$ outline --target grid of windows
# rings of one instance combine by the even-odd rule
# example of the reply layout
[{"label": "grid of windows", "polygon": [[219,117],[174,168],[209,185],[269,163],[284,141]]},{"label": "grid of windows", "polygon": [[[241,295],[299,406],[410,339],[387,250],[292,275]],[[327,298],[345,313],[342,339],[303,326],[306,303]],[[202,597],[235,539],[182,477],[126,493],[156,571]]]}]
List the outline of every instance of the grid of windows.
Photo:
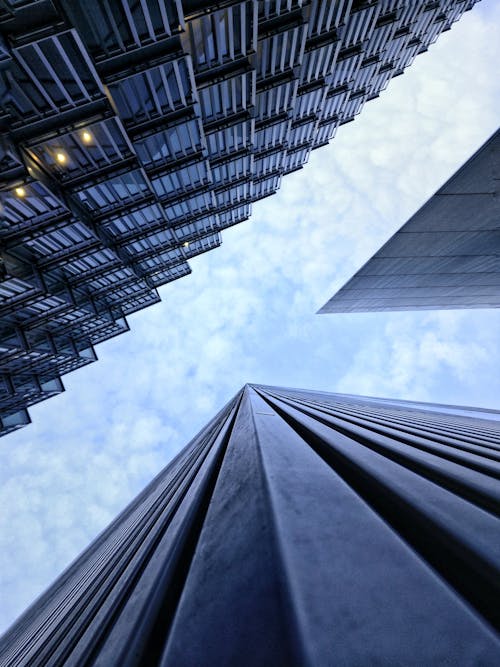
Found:
[{"label": "grid of windows", "polygon": [[0,94],[4,103],[0,115],[0,241],[0,381],[0,410],[5,433],[28,422],[26,406],[62,390],[59,376],[95,359],[93,345],[128,329],[125,316],[160,300],[156,288],[190,273],[187,259],[221,244],[220,231],[249,217],[252,202],[277,192],[283,175],[301,168],[312,150],[329,142],[340,125],[350,120],[444,30],[475,4],[475,0],[233,0],[213,5],[179,0],[119,0],[112,2],[60,0],[56,5],[45,0],[5,0],[0,22],[3,38],[0,42]]}]

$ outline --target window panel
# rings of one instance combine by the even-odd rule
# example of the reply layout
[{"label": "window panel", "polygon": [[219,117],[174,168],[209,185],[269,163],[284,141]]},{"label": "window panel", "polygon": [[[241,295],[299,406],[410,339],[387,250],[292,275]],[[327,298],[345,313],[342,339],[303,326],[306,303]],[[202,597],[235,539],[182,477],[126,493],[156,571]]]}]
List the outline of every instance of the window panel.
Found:
[{"label": "window panel", "polygon": [[253,24],[256,19],[256,4],[250,1],[219,10],[214,11],[207,15],[196,18],[188,22],[187,29],[186,47],[192,55],[195,71],[202,71],[211,67],[222,65],[228,61],[247,56],[255,47],[256,34],[253,29]]},{"label": "window panel", "polygon": [[161,65],[127,78],[109,86],[110,92],[117,107],[121,119],[128,125],[133,125],[150,119],[157,118],[193,103],[193,88],[185,57]]},{"label": "window panel", "polygon": [[98,169],[117,163],[125,158],[133,156],[133,152],[119,124],[114,120],[109,120],[91,124],[81,129],[35,144],[30,145],[28,149],[29,153],[39,160],[44,167],[49,169],[52,174],[63,180],[91,174]]},{"label": "window panel", "polygon": [[85,3],[79,3],[72,0],[60,0],[70,18],[78,26],[87,47],[96,58],[100,59],[139,46],[143,43],[153,42],[176,33],[183,27],[182,14],[179,1],[147,0],[140,2],[133,0],[117,0],[113,2],[103,2],[99,0],[85,0]]},{"label": "window panel", "polygon": [[297,67],[301,64],[306,37],[306,25],[301,25],[287,31],[281,32],[264,39],[259,40],[257,51],[257,71],[258,79],[264,79]]},{"label": "window panel", "polygon": [[120,205],[140,199],[149,192],[149,188],[140,172],[137,170],[126,173],[92,187],[87,188],[78,192],[77,195],[81,202],[89,209],[96,212],[102,213],[115,206]]},{"label": "window panel", "polygon": [[190,120],[180,125],[166,129],[135,142],[134,147],[142,164],[147,167],[162,163],[167,163],[181,157],[190,155],[201,150],[203,144],[198,121],[194,120]]},{"label": "window panel", "polygon": [[35,118],[41,113],[51,115],[104,96],[102,89],[87,61],[72,31],[67,31],[12,50],[14,57],[11,80],[15,93],[13,100],[17,101],[17,113],[25,119]]}]

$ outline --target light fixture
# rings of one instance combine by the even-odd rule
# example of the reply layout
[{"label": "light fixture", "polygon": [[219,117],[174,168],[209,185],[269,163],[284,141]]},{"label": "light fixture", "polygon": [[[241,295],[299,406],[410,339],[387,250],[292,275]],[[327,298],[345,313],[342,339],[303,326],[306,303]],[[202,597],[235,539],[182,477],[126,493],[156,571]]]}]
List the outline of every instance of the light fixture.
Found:
[{"label": "light fixture", "polygon": [[81,136],[84,143],[86,144],[90,144],[92,141],[92,135],[89,131],[85,130],[86,131],[83,131]]},{"label": "light fixture", "polygon": [[187,248],[188,246],[189,248],[189,241],[188,243],[187,241],[183,243],[183,247]]},{"label": "light fixture", "polygon": [[16,187],[15,190],[15,194],[19,197],[21,198],[25,196],[26,195],[26,191],[25,188],[21,187]]},{"label": "light fixture", "polygon": [[68,159],[66,154],[64,152],[58,151],[55,156],[58,163],[62,165],[66,164],[67,160]]}]

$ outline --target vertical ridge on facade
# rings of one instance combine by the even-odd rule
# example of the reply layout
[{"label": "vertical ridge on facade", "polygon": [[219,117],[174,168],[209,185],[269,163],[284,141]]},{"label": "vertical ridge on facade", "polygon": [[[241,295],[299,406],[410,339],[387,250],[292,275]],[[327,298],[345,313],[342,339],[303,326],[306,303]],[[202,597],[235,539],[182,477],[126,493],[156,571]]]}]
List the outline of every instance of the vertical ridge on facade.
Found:
[{"label": "vertical ridge on facade", "polygon": [[500,506],[499,465],[493,465],[481,474],[463,467],[441,461],[434,464],[432,474],[420,465],[413,469],[399,455],[395,460],[387,455],[387,440],[383,451],[375,445],[373,436],[365,432],[361,438],[359,429],[347,426],[333,415],[318,419],[318,411],[312,408],[305,408],[287,396],[277,404],[283,415],[303,436],[315,442],[315,449],[369,504],[455,587],[461,592],[476,609],[496,627],[500,627],[500,617],[497,602],[500,591],[498,572],[500,561],[500,544],[491,550],[491,535],[499,530],[498,517]]}]

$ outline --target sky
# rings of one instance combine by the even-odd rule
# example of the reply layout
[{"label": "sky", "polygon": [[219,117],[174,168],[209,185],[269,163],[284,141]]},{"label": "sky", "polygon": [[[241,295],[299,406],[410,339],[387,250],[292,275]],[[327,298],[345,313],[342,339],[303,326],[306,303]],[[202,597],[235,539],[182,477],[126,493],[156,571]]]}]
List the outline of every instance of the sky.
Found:
[{"label": "sky", "polygon": [[313,152],[305,169],[285,177],[279,193],[254,205],[251,219],[223,233],[223,246],[190,261],[192,275],[160,288],[162,303],[130,316],[130,332],[96,347],[100,361],[64,377],[66,392],[30,409],[33,424],[0,440],[0,633],[12,622],[233,395],[247,382],[498,409],[500,389],[500,310],[479,310],[317,315],[317,311],[416,210],[469,158],[499,126],[500,2],[483,0],[425,53],[377,99],[367,103],[355,121],[341,127],[330,145]]}]

